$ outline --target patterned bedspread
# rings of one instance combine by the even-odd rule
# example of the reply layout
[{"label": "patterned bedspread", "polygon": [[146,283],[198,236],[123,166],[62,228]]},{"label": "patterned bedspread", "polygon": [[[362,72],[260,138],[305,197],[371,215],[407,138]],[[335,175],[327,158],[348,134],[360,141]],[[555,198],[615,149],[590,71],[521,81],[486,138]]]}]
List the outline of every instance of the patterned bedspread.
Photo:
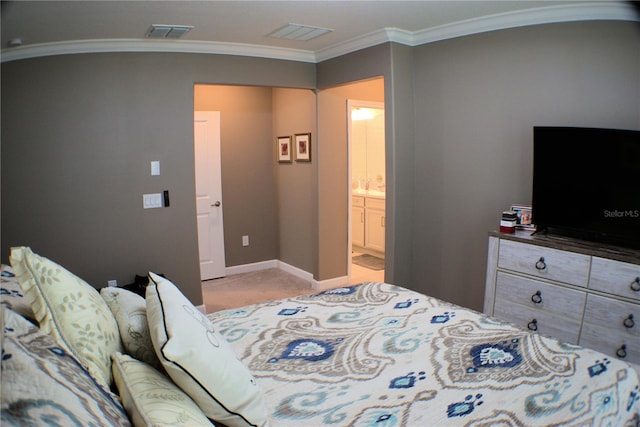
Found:
[{"label": "patterned bedspread", "polygon": [[378,283],[365,283],[360,285],[218,312],[208,315],[263,387],[271,414],[271,426],[319,427],[324,426],[560,426],[637,426],[640,419],[640,388],[637,373],[627,365],[602,354],[515,328],[478,313],[393,285]]}]

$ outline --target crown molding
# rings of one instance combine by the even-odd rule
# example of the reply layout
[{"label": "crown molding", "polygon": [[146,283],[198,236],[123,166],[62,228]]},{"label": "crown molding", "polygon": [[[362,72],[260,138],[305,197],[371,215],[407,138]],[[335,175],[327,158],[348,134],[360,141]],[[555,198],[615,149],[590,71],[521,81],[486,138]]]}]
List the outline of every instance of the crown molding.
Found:
[{"label": "crown molding", "polygon": [[629,4],[617,2],[589,2],[554,6],[550,6],[504,13],[475,18],[413,32],[395,28],[387,28],[320,50],[316,52],[316,63],[326,60],[385,42],[395,42],[413,47],[424,44],[465,36],[499,30],[536,25],[565,22],[609,20],[634,21],[640,21],[640,17]]},{"label": "crown molding", "polygon": [[430,28],[413,33],[413,46],[459,37],[493,31],[536,25],[567,22],[612,20],[631,21],[636,21],[640,19],[633,8],[626,3],[602,2],[581,3],[551,6],[498,14],[484,17],[471,19],[451,24]]},{"label": "crown molding", "polygon": [[130,52],[167,53],[185,53],[231,55],[287,60],[312,63],[316,62],[315,56],[312,51],[249,44],[214,42],[174,40],[123,39],[98,39],[94,40],[85,40],[58,42],[28,45],[2,50],[0,62],[5,62],[40,57],[72,54]]},{"label": "crown molding", "polygon": [[139,52],[162,52],[231,55],[277,59],[313,63],[323,61],[386,42],[392,42],[413,46],[492,31],[542,24],[566,22],[607,20],[640,21],[640,17],[629,4],[620,2],[586,2],[530,9],[480,17],[413,32],[395,28],[385,28],[317,51],[235,43],[174,40],[124,39],[108,39],[69,41],[21,46],[2,50],[0,56],[0,62],[5,62],[47,56],[88,53]]}]

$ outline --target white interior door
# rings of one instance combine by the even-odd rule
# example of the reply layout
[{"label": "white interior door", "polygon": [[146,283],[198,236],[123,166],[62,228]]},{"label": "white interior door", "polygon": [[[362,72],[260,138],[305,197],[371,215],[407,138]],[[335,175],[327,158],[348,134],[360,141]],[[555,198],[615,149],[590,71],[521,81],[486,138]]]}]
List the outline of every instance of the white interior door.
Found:
[{"label": "white interior door", "polygon": [[195,111],[194,116],[194,137],[197,220],[201,281],[225,276],[225,265],[221,173],[220,138],[220,111]]}]

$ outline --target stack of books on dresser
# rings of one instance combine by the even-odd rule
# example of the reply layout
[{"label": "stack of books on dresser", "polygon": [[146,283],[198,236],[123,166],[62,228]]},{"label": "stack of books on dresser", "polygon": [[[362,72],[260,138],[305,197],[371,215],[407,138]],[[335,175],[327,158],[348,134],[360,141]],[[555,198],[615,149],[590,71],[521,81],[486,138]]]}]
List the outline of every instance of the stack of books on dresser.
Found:
[{"label": "stack of books on dresser", "polygon": [[516,227],[518,221],[517,212],[515,211],[503,211],[500,223],[500,232],[507,233],[515,233]]}]

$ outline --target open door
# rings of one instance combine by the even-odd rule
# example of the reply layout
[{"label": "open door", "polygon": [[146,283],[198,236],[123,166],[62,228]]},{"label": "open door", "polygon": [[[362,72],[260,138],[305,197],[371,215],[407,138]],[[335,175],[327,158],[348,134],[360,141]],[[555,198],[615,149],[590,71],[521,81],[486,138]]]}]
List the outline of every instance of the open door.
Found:
[{"label": "open door", "polygon": [[220,137],[220,111],[195,111],[194,116],[194,138],[197,221],[201,280],[208,280],[225,276],[225,263],[221,172]]}]

